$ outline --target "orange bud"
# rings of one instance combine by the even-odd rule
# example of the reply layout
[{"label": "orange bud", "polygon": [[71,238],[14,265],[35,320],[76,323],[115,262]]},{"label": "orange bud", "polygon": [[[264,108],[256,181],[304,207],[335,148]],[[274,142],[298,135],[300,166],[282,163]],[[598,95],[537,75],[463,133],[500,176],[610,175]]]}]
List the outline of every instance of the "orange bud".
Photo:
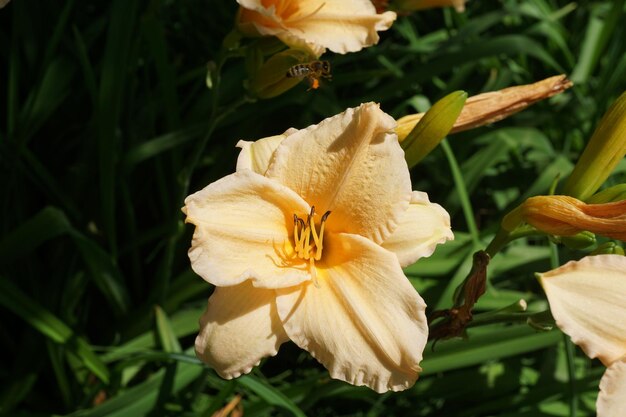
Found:
[{"label": "orange bud", "polygon": [[518,208],[522,219],[539,230],[556,236],[569,236],[574,235],[582,231],[586,231],[625,241],[626,237],[626,200],[622,201],[600,204],[587,204],[572,197],[560,195],[530,197]]}]

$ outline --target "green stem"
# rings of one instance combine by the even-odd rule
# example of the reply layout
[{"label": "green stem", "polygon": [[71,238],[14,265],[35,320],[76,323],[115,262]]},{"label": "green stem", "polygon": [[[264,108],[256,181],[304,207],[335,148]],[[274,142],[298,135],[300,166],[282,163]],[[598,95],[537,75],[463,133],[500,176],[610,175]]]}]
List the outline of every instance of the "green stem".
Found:
[{"label": "green stem", "polygon": [[441,145],[448,160],[453,178],[463,210],[467,225],[473,242],[476,246],[480,246],[480,236],[475,221],[474,215],[462,174],[456,159],[447,139],[442,139]]}]

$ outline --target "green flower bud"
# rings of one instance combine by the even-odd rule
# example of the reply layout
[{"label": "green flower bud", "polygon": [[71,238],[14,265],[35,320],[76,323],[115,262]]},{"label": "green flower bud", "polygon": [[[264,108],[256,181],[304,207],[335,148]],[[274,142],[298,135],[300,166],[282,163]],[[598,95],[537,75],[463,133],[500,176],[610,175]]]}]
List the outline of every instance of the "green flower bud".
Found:
[{"label": "green flower bud", "polygon": [[462,110],[468,96],[466,92],[462,91],[455,91],[435,103],[424,115],[406,137],[401,141],[401,145],[405,152],[405,157],[410,169],[416,165],[436,147],[445,137],[449,133]]},{"label": "green flower bud", "polygon": [[590,255],[612,254],[625,256],[625,252],[623,248],[614,242],[606,242],[594,250]]},{"label": "green flower bud", "polygon": [[593,204],[599,204],[619,201],[626,200],[626,184],[619,184],[612,187],[606,189],[594,195],[588,199],[588,203]]},{"label": "green flower bud", "polygon": [[582,232],[572,236],[562,236],[560,239],[562,244],[571,249],[578,250],[588,248],[596,243],[596,239],[595,234],[587,231]]},{"label": "green flower bud", "polygon": [[[252,73],[248,85],[249,91],[255,96],[263,99],[275,97],[283,93],[292,88],[299,83],[301,79],[288,77],[287,73],[290,68],[298,64],[308,62],[316,58],[305,51],[292,49],[288,49],[272,56]],[[251,65],[254,70],[255,63]],[[253,57],[250,61],[254,61]]]},{"label": "green flower bud", "polygon": [[572,196],[578,199],[585,201],[595,193],[606,180],[620,161],[626,154],[626,91],[614,102],[600,122],[564,187],[563,194]]}]

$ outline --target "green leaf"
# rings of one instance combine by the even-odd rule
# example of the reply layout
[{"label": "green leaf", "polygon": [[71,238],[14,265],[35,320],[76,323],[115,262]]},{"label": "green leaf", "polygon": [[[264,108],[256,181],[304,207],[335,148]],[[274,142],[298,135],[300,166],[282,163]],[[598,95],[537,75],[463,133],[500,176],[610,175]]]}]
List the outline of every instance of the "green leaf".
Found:
[{"label": "green leaf", "polygon": [[160,342],[162,347],[165,352],[182,352],[178,339],[173,330],[172,325],[166,313],[159,306],[155,306],[155,312],[157,329]]},{"label": "green leaf", "polygon": [[75,335],[72,329],[30,297],[25,294],[4,277],[0,277],[0,304],[17,315],[45,336],[57,343],[66,345],[68,349],[78,357],[84,364],[88,368],[101,380],[107,384],[109,380],[109,375],[108,370],[104,364],[93,351],[88,343],[83,339]]},{"label": "green leaf", "polygon": [[282,393],[264,382],[250,375],[246,375],[237,379],[237,383],[249,389],[257,394],[257,395],[270,404],[283,408],[291,412],[295,417],[306,417],[303,411],[298,408],[291,400]]}]

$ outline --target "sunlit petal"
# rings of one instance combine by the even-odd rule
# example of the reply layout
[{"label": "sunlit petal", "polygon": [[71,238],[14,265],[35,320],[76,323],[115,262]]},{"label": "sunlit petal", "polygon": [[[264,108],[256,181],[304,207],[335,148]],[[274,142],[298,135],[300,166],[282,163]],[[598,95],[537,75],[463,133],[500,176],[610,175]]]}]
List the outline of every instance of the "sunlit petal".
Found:
[{"label": "sunlit petal", "polygon": [[379,392],[390,390],[399,391],[412,386],[418,376],[423,349],[427,340],[428,330],[425,314],[425,303],[415,291],[403,273],[394,254],[358,235],[341,234],[329,235],[325,252],[325,258],[317,270],[316,284],[310,282],[293,289],[279,289],[277,301],[278,313],[291,340],[308,351],[329,370],[332,377],[357,385],[366,385]]},{"label": "sunlit petal", "polygon": [[264,175],[269,165],[272,156],[275,150],[286,136],[287,135],[278,135],[270,137],[264,138],[253,142],[240,140],[236,146],[242,149],[237,160],[236,170],[249,169],[261,175]]},{"label": "sunlit petal", "polygon": [[248,34],[271,35],[277,36],[288,45],[299,48],[306,47],[319,57],[327,48],[336,53],[354,52],[377,43],[379,39],[377,31],[387,30],[396,18],[396,14],[392,12],[378,14],[370,0],[302,0],[298,1],[278,0],[237,0],[242,7],[238,20],[239,28]]},{"label": "sunlit petal", "polygon": [[622,417],[626,416],[626,357],[613,363],[607,370],[600,381],[600,391],[596,405],[597,417]]},{"label": "sunlit petal", "polygon": [[402,267],[409,266],[420,258],[429,256],[434,252],[436,245],[455,238],[450,228],[450,216],[440,205],[430,202],[426,193],[415,191],[412,194],[411,203],[408,209],[400,219],[398,226],[392,234],[383,242],[382,246],[396,254]]},{"label": "sunlit petal", "polygon": [[410,179],[403,153],[393,132],[395,121],[372,102],[324,120],[320,123],[294,133],[284,140],[275,151],[274,156],[266,175],[289,187],[302,197],[320,213],[330,210],[332,214],[327,221],[329,230],[359,234],[380,243],[394,230],[400,217],[408,207],[411,195]]},{"label": "sunlit petal", "polygon": [[580,346],[589,357],[598,358],[607,366],[626,355],[626,257],[619,255],[600,255],[587,257],[577,262],[572,261],[559,268],[539,275],[540,280],[547,295],[551,310],[559,328],[571,337],[574,343]]},{"label": "sunlit petal", "polygon": [[236,285],[248,279],[252,279],[254,286],[271,288],[292,286],[310,278],[304,261],[290,257],[289,251],[292,240],[294,213],[306,213],[310,208],[299,196],[285,186],[248,170],[243,170],[226,177],[187,197],[184,210],[187,215],[186,221],[196,226],[189,254],[193,270],[207,281],[218,286]]},{"label": "sunlit petal", "polygon": [[229,379],[247,373],[265,357],[275,355],[280,345],[288,340],[276,311],[275,300],[275,291],[253,287],[249,280],[236,286],[216,288],[209,299],[207,308],[200,320],[200,331],[195,344],[197,356],[215,369],[220,376]]}]

